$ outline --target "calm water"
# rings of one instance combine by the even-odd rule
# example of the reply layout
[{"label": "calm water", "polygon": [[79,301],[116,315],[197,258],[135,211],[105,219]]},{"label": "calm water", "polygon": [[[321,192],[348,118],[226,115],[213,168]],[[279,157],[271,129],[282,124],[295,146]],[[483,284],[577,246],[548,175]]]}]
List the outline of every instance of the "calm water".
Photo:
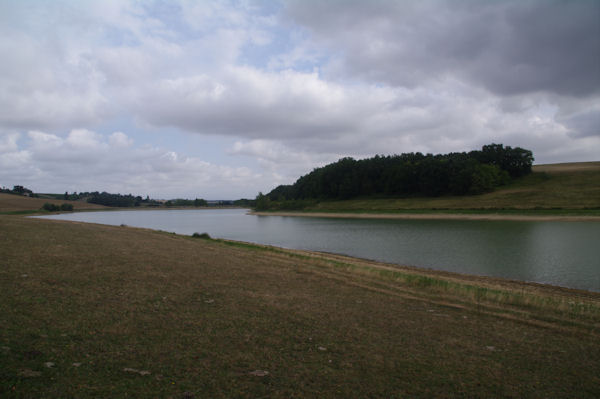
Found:
[{"label": "calm water", "polygon": [[596,291],[600,291],[600,222],[531,222],[497,221],[401,220],[377,220],[309,218],[246,215],[246,209],[227,210],[167,210],[92,212],[45,216],[47,218],[152,228],[181,234],[208,233],[214,238],[223,238],[292,248],[331,252],[388,262],[457,272],[538,282]]}]

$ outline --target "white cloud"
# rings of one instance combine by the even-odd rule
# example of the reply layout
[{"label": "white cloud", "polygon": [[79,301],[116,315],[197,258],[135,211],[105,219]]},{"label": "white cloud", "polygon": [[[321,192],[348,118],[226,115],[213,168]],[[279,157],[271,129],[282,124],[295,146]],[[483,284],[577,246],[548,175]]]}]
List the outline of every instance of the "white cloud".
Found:
[{"label": "white cloud", "polygon": [[93,131],[78,129],[70,131],[65,137],[39,131],[28,132],[29,142],[18,147],[13,135],[7,137],[10,144],[0,158],[0,181],[5,186],[24,185],[39,192],[68,191],[104,191],[150,195],[156,198],[160,197],[213,198],[218,199],[239,198],[260,188],[264,191],[269,189],[272,176],[256,173],[246,167],[232,167],[210,163],[194,157],[185,156],[172,151],[149,146],[135,147],[132,139],[122,132],[115,132],[106,137]]},{"label": "white cloud", "polygon": [[124,133],[120,132],[113,132],[109,137],[109,142],[110,146],[118,148],[122,148],[129,147],[133,144],[133,140],[128,137]]},{"label": "white cloud", "polygon": [[20,133],[8,133],[0,136],[0,153],[5,153],[15,151],[17,150],[17,142],[20,137]]},{"label": "white cloud", "polygon": [[69,146],[74,149],[81,150],[96,150],[100,149],[105,146],[101,141],[101,136],[94,132],[90,131],[86,129],[73,129],[69,134],[65,142]]},{"label": "white cloud", "polygon": [[256,159],[263,169],[269,172],[273,179],[272,185],[289,184],[293,182],[299,177],[311,171],[314,167],[323,166],[340,158],[342,155],[335,153],[326,153],[315,151],[310,151],[304,150],[297,146],[291,147],[284,144],[279,141],[257,139],[259,140],[241,141],[236,141],[228,151],[228,154],[248,157]]},{"label": "white cloud", "polygon": [[57,135],[45,133],[40,131],[29,131],[28,135],[32,142],[31,146],[34,150],[41,151],[53,150],[58,148],[63,145],[64,140],[57,136]]},{"label": "white cloud", "polygon": [[[600,25],[592,18],[598,6],[591,2],[483,2],[432,0],[413,2],[284,1],[280,3],[242,1],[201,2],[184,0],[171,2],[87,1],[64,0],[50,3],[0,2],[0,51],[4,56],[0,69],[0,162],[22,166],[1,171],[1,178],[53,183],[57,190],[102,189],[117,191],[153,190],[166,196],[193,191],[190,187],[214,188],[213,192],[253,196],[258,186],[264,191],[342,156],[360,157],[413,151],[430,152],[466,151],[494,141],[532,149],[539,162],[596,160],[600,149],[598,125],[600,84],[594,49],[598,48],[598,35],[588,34]],[[184,141],[191,134],[222,141],[217,154],[209,162]],[[132,137],[149,145],[136,147]]]},{"label": "white cloud", "polygon": [[306,73],[289,70],[274,72],[267,72],[249,67],[229,67],[213,75],[202,74],[171,80],[157,81],[155,86],[147,88],[148,92],[141,96],[147,100],[138,109],[139,116],[157,126],[173,126],[193,132],[207,134],[218,134],[257,139],[302,140],[316,138],[336,139],[343,135],[371,132],[370,121],[389,110],[390,105],[395,99],[394,90],[363,85],[345,86],[323,80],[316,72]]}]

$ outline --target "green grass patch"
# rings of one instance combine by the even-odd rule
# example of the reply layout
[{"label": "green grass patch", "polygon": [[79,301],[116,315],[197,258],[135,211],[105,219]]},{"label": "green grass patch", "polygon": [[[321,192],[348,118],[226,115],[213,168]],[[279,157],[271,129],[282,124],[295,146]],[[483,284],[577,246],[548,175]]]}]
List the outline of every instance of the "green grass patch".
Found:
[{"label": "green grass patch", "polygon": [[15,211],[6,211],[0,212],[0,215],[31,215],[45,213],[45,211],[39,210],[19,210]]}]

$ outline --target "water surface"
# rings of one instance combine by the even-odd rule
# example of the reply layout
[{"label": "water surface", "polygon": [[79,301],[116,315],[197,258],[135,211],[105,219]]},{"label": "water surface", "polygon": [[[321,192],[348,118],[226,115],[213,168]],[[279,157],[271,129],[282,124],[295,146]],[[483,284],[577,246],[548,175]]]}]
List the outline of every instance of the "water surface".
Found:
[{"label": "water surface", "polygon": [[244,209],[221,210],[151,210],[88,212],[45,216],[47,218],[150,228],[183,234],[208,233],[211,237],[244,241],[290,248],[330,252],[387,262],[470,274],[501,277],[596,291],[600,291],[600,222],[435,220],[397,220],[312,218],[247,215]]}]

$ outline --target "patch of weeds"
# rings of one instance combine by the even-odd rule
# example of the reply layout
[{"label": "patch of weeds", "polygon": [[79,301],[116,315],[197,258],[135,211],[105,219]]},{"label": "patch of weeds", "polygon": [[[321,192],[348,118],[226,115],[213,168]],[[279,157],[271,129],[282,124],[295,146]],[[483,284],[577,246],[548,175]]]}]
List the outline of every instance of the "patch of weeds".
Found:
[{"label": "patch of weeds", "polygon": [[193,239],[194,238],[197,238],[209,240],[212,238],[210,236],[207,232],[201,233],[196,232],[192,234]]},{"label": "patch of weeds", "polygon": [[235,247],[247,249],[251,250],[266,251],[277,252],[276,248],[271,248],[269,247],[251,243],[238,241],[225,240],[221,239],[218,239],[214,241],[216,241],[225,245]]},{"label": "patch of weeds", "polygon": [[423,288],[432,286],[434,282],[432,278],[423,276],[415,275],[407,275],[406,278],[407,283],[411,285]]}]

